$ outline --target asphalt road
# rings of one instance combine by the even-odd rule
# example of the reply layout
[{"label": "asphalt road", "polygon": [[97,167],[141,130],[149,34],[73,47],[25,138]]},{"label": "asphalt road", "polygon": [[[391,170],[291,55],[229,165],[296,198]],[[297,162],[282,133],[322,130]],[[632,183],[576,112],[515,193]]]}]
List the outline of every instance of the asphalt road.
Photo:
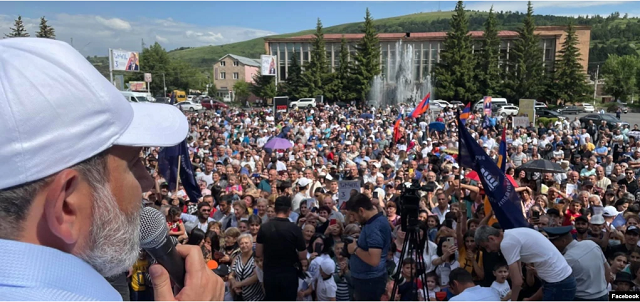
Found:
[{"label": "asphalt road", "polygon": [[[630,124],[630,125],[633,130],[633,125],[636,124],[640,125],[640,113],[634,113],[630,112],[626,114],[623,113],[621,116],[621,120]],[[573,121],[574,117],[578,117],[578,120],[580,117],[593,113],[580,113],[582,114],[574,115],[568,115],[564,117],[566,117],[571,121]],[[615,116],[615,113],[607,113],[614,116]]]}]

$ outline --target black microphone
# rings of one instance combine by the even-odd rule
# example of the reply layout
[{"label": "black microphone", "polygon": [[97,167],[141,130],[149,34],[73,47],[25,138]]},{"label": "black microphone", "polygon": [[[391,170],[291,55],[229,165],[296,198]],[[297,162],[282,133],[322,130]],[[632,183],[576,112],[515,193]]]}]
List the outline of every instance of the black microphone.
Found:
[{"label": "black microphone", "polygon": [[157,261],[161,265],[167,270],[172,281],[181,288],[184,287],[185,269],[184,260],[177,252],[174,242],[168,234],[168,229],[164,215],[153,207],[144,207],[141,212],[140,219],[141,223],[140,228],[140,239],[141,247]]}]

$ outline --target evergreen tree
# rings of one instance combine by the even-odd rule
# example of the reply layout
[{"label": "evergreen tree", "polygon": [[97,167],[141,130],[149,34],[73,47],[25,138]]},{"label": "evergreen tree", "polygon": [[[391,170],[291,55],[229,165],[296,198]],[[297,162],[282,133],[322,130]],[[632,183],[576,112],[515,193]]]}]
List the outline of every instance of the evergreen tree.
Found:
[{"label": "evergreen tree", "polygon": [[287,76],[285,83],[283,83],[283,90],[286,90],[288,96],[293,99],[297,99],[307,97],[307,88],[304,81],[301,67],[299,63],[299,54],[296,54],[295,51],[291,54],[291,62],[288,67]]},{"label": "evergreen tree", "polygon": [[637,57],[631,55],[619,56],[612,53],[602,66],[601,74],[605,81],[604,91],[612,96],[616,100],[620,99],[624,101],[628,100],[628,96],[635,92],[636,80],[636,76],[638,61]]},{"label": "evergreen tree", "polygon": [[[154,76],[154,80],[150,84],[150,90],[155,93],[163,90],[164,88],[162,78],[162,74],[165,73],[165,82],[168,87],[172,86],[186,89],[185,83],[181,83],[178,70],[171,68],[172,63],[167,51],[157,42],[145,49],[140,54],[140,65],[142,70],[151,72]],[[142,80],[143,74],[139,73],[131,74],[139,79]]]},{"label": "evergreen tree", "polygon": [[559,57],[555,63],[554,82],[556,97],[566,102],[571,102],[588,101],[588,94],[593,91],[587,86],[586,79],[586,75],[580,62],[581,58],[579,57],[580,53],[577,45],[579,44],[572,21],[567,27],[565,40],[559,53]]},{"label": "evergreen tree", "polygon": [[531,2],[529,0],[527,13],[523,22],[523,27],[518,29],[519,37],[515,40],[514,45],[510,52],[509,72],[505,74],[504,82],[505,88],[504,96],[511,100],[516,101],[523,98],[528,98],[537,99],[545,89],[544,84],[544,71],[542,54],[543,53],[539,43],[539,37],[534,34],[535,26],[533,15],[533,10]]},{"label": "evergreen tree", "polygon": [[46,38],[55,39],[55,32],[54,28],[48,25],[46,20],[44,16],[42,16],[40,22],[40,30],[36,33],[36,37],[41,38]]},{"label": "evergreen tree", "polygon": [[304,82],[308,89],[308,95],[305,97],[314,97],[318,95],[322,95],[324,92],[324,85],[328,76],[328,64],[326,56],[326,51],[322,23],[318,17],[315,38],[312,44],[312,48],[310,61],[305,66],[303,76]]},{"label": "evergreen tree", "polygon": [[233,86],[233,90],[235,97],[235,101],[240,102],[242,105],[246,101],[251,94],[251,84],[248,83],[243,80],[238,80]]},{"label": "evergreen tree", "polygon": [[371,83],[374,77],[381,73],[380,62],[380,45],[377,33],[374,27],[373,20],[367,7],[366,12],[364,26],[364,36],[359,42],[356,47],[356,53],[354,57],[352,84],[352,88],[358,93],[357,100],[364,102],[366,102],[368,93],[371,87]]},{"label": "evergreen tree", "polygon": [[500,40],[498,36],[497,22],[492,6],[485,24],[485,30],[483,36],[484,40],[483,49],[478,52],[477,62],[477,66],[475,70],[478,83],[478,93],[474,99],[478,99],[484,96],[496,96],[500,90],[500,85],[501,81],[500,76],[499,58],[500,54]]},{"label": "evergreen tree", "polygon": [[16,37],[29,37],[29,34],[26,30],[23,22],[21,16],[17,16],[19,17],[15,20],[14,27],[10,27],[11,32],[10,34],[6,34],[5,37],[9,38]]},{"label": "evergreen tree", "polygon": [[337,101],[350,101],[360,96],[360,94],[356,94],[351,86],[352,80],[351,69],[352,71],[352,62],[349,61],[349,54],[345,37],[343,35],[341,42],[341,46],[338,66],[336,70],[332,75],[331,83],[327,85],[326,94],[327,98]]},{"label": "evergreen tree", "polygon": [[262,76],[258,74],[253,76],[254,83],[251,88],[251,92],[257,97],[262,99],[266,103],[267,99],[270,99],[276,96],[276,92],[275,77],[273,76]]},{"label": "evergreen tree", "polygon": [[462,1],[458,1],[453,15],[450,21],[451,30],[447,32],[447,36],[444,42],[444,49],[440,53],[441,62],[436,67],[434,72],[436,83],[436,95],[440,98],[447,100],[457,100],[465,102],[475,101],[476,93],[477,89],[474,77],[475,58],[472,52],[472,42],[468,30],[468,20],[465,13]]}]

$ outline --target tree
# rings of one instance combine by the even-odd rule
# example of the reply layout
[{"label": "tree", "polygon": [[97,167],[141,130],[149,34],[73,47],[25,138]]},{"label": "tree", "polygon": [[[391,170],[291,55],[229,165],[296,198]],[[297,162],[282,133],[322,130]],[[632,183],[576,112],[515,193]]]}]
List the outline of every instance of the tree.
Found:
[{"label": "tree", "polygon": [[275,77],[273,76],[262,76],[257,74],[253,76],[254,83],[251,87],[251,91],[256,97],[260,98],[264,101],[272,98],[276,96],[276,92]]},{"label": "tree", "polygon": [[635,56],[628,55],[620,56],[613,54],[606,60],[601,70],[601,74],[605,81],[604,91],[609,94],[612,95],[615,100],[627,100],[627,97],[635,91],[635,86],[636,82],[635,79],[637,70],[638,60]]},{"label": "tree", "polygon": [[208,88],[207,95],[212,98],[216,99],[218,98],[217,93],[217,88],[215,84],[216,83],[211,83]]},{"label": "tree", "polygon": [[588,95],[591,91],[586,82],[586,75],[583,70],[583,66],[580,62],[580,53],[577,45],[579,44],[572,22],[570,22],[567,27],[565,40],[559,53],[559,57],[556,61],[555,65],[554,80],[555,90],[557,98],[567,102],[575,102],[588,101]]},{"label": "tree", "polygon": [[46,38],[55,39],[55,32],[54,28],[48,25],[46,20],[44,16],[42,16],[40,22],[40,30],[36,33],[36,37],[41,38]]},{"label": "tree", "polygon": [[352,75],[352,87],[357,93],[356,99],[366,103],[368,93],[371,87],[371,83],[375,76],[381,73],[380,62],[380,45],[377,33],[374,27],[373,20],[367,7],[364,24],[364,35],[363,37],[356,46],[356,53],[354,57],[354,61]]},{"label": "tree", "polygon": [[474,75],[475,59],[472,53],[472,42],[468,30],[468,22],[462,1],[458,1],[453,15],[450,21],[451,30],[447,32],[447,36],[444,42],[444,49],[440,53],[441,62],[436,67],[434,72],[436,81],[436,95],[440,98],[447,100],[457,100],[465,102],[470,102],[475,100],[477,90]]},{"label": "tree", "polygon": [[[168,87],[172,86],[176,88],[187,89],[179,81],[180,79],[178,70],[169,67],[176,64],[172,63],[165,49],[157,42],[156,43],[147,48],[143,49],[140,55],[140,67],[142,71],[152,73],[154,79],[150,84],[150,90],[154,93],[162,92],[164,88],[162,78],[163,72],[165,76],[165,81]],[[134,74],[138,79],[142,80],[143,75],[139,73]]]},{"label": "tree", "polygon": [[235,97],[236,102],[244,103],[248,98],[251,94],[251,85],[243,80],[239,80],[233,85],[233,89]]},{"label": "tree", "polygon": [[544,90],[544,72],[542,56],[543,53],[539,43],[539,37],[534,34],[535,26],[533,15],[533,10],[531,2],[529,0],[527,13],[523,22],[523,27],[518,29],[519,37],[515,40],[513,49],[510,50],[509,72],[505,74],[504,82],[505,84],[505,96],[510,99],[517,100],[524,98],[530,98],[537,99]]},{"label": "tree", "polygon": [[318,17],[315,37],[312,43],[311,60],[306,64],[305,64],[303,76],[304,82],[308,89],[308,95],[305,97],[311,97],[324,94],[324,85],[328,76],[328,64],[326,56],[326,53],[322,23]]},{"label": "tree", "polygon": [[500,47],[500,40],[498,36],[497,22],[492,6],[485,24],[485,30],[483,36],[483,48],[478,53],[477,59],[476,76],[478,83],[478,93],[474,99],[478,99],[483,96],[496,96],[500,90],[500,69],[499,65]]},{"label": "tree", "polygon": [[21,16],[18,16],[14,23],[14,27],[10,27],[11,32],[10,34],[6,34],[5,37],[9,38],[16,37],[29,37],[29,33],[26,30],[23,22]]},{"label": "tree", "polygon": [[307,97],[307,88],[303,78],[302,71],[301,67],[298,60],[300,55],[294,52],[290,55],[291,59],[291,63],[288,66],[287,77],[283,86],[283,90],[286,90],[288,96],[293,99],[297,99]]},{"label": "tree", "polygon": [[358,87],[355,85],[351,85],[353,78],[351,74],[352,67],[352,63],[348,60],[349,56],[349,52],[347,46],[347,41],[343,35],[341,42],[341,44],[338,67],[332,75],[331,82],[327,85],[326,92],[327,98],[337,101],[349,101],[361,96],[361,94],[355,93],[353,87]]}]

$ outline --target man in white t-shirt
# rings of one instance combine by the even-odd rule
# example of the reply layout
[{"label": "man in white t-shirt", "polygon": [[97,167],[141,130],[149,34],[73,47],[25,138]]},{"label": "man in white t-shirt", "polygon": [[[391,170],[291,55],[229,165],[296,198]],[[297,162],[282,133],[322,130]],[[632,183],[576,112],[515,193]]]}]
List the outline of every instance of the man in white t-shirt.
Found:
[{"label": "man in white t-shirt", "polygon": [[510,229],[503,231],[487,226],[481,226],[475,231],[475,243],[489,252],[501,251],[509,267],[509,272],[512,282],[512,297],[517,299],[523,284],[521,269],[521,262],[534,265],[539,278],[544,282],[543,288],[531,298],[535,300],[555,301],[560,300],[570,301],[574,299],[576,288],[576,281],[572,274],[572,270],[563,256],[547,238],[537,231],[526,227]]},{"label": "man in white t-shirt", "polygon": [[483,287],[474,284],[473,277],[466,269],[462,268],[456,268],[450,272],[449,289],[455,296],[449,299],[449,301],[501,301],[500,296],[495,289],[488,287]]},{"label": "man in white t-shirt", "polygon": [[316,291],[317,301],[336,301],[337,286],[332,275],[335,271],[335,263],[332,259],[328,258],[320,263],[320,272],[321,278],[317,278]]}]

